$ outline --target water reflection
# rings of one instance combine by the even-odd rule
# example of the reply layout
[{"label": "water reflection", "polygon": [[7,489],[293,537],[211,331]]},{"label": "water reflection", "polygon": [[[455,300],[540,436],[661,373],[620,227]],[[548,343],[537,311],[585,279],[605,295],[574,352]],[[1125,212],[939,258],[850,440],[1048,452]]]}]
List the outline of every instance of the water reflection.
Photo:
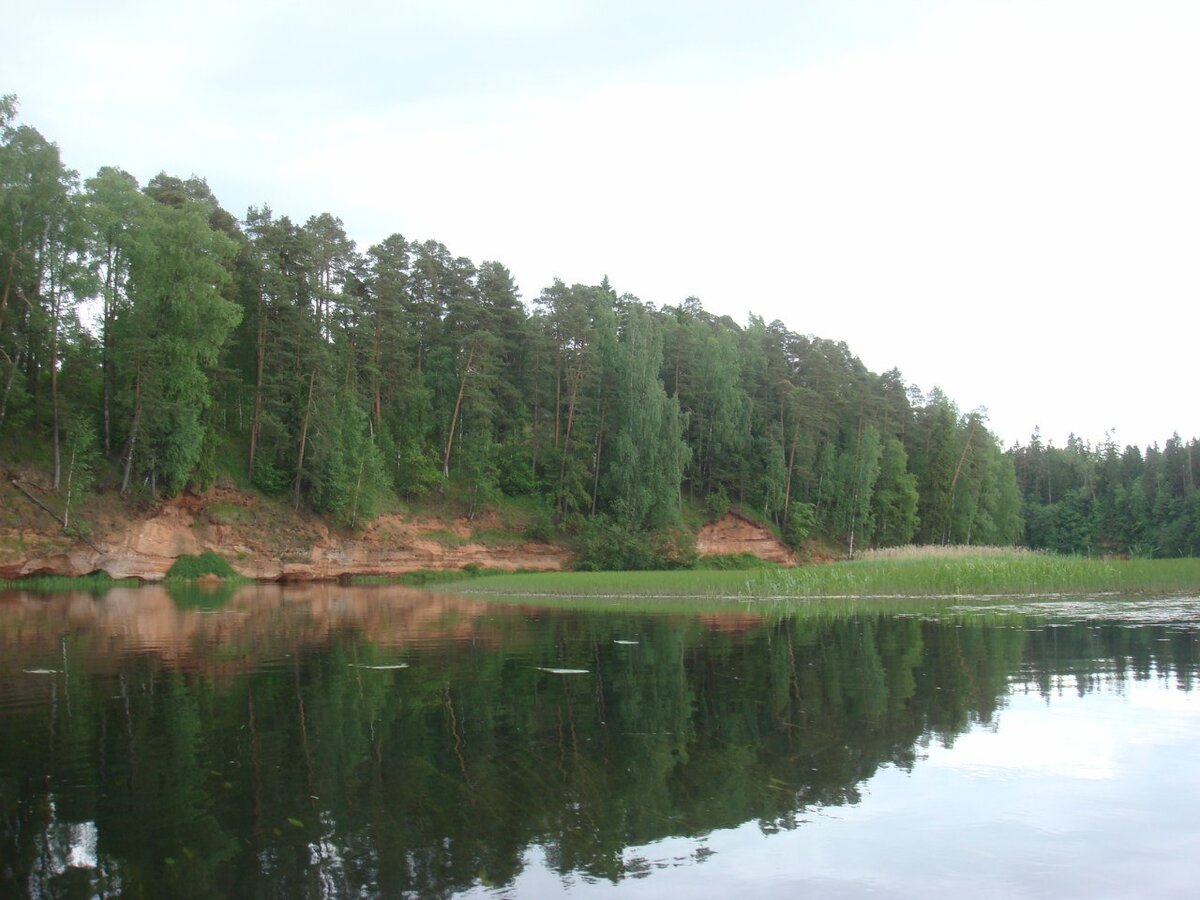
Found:
[{"label": "water reflection", "polygon": [[693,870],[710,859],[704,836],[751,827],[758,836],[805,830],[808,821],[857,804],[879,771],[906,773],[940,747],[969,771],[1021,768],[1077,733],[1016,723],[1008,743],[981,750],[971,744],[1014,696],[1046,700],[1154,682],[1189,692],[1197,680],[1196,615],[1156,625],[1026,608],[931,615],[886,610],[761,616],[741,610],[660,614],[508,606],[408,590],[261,586],[222,595],[171,596],[162,589],[115,590],[104,595],[0,596],[0,884],[6,892],[55,895],[316,896],[355,894],[438,896],[529,881],[534,870],[626,886],[664,868],[639,849],[690,837],[669,865]]}]

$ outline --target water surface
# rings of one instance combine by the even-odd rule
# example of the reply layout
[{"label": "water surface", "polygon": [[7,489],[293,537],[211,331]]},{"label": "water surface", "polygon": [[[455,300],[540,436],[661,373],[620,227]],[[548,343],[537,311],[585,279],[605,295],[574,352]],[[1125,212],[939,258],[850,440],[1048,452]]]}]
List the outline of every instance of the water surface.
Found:
[{"label": "water surface", "polygon": [[503,604],[396,588],[255,587],[213,594],[146,588],[52,596],[0,595],[0,894],[18,896],[796,896],[912,896],[936,891],[988,896],[1191,896],[1200,832],[1185,798],[1200,796],[1200,719],[1195,702],[1200,599],[1186,598],[815,605],[787,612],[735,605],[643,610]]}]

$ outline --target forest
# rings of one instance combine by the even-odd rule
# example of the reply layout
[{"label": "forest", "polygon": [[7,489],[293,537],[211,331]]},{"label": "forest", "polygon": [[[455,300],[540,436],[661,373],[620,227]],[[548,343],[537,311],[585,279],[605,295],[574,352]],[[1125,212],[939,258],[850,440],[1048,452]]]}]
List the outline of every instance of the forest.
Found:
[{"label": "forest", "polygon": [[210,486],[227,471],[260,491],[353,530],[399,502],[427,499],[473,513],[517,497],[539,509],[538,537],[558,533],[578,542],[582,567],[650,568],[688,563],[685,516],[718,516],[730,507],[773,527],[791,546],[821,536],[845,549],[913,543],[1019,544],[1068,552],[1167,555],[1200,554],[1200,448],[1173,435],[1162,449],[1089,445],[1073,437],[1062,449],[1031,440],[1006,450],[988,429],[985,410],[963,412],[938,388],[923,394],[896,370],[874,374],[846,346],[751,316],[744,325],[706,311],[696,298],[657,307],[611,286],[552,283],[525,304],[510,271],[498,261],[471,262],[438,242],[393,235],[360,252],[337,216],[324,212],[297,223],[263,205],[238,217],[223,209],[203,178],[159,174],[144,184],[117,167],[84,179],[64,165],[57,145],[18,120],[16,97],[0,99],[0,451],[5,459],[42,463],[67,525],[88,492],[107,489],[145,503]]}]

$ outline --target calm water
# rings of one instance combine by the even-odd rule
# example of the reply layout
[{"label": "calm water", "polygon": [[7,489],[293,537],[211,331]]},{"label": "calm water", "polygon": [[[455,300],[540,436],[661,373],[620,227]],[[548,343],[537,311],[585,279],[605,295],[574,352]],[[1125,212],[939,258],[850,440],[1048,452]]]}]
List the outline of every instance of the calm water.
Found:
[{"label": "calm water", "polygon": [[1200,599],[1052,601],[934,607],[903,602],[848,610],[810,609],[787,615],[755,605],[645,613],[614,608],[548,609],[395,589],[252,587],[219,596],[148,588],[50,597],[0,593],[0,896],[266,897],[823,896],[1194,896],[1200,868],[1200,713],[1196,701]]}]

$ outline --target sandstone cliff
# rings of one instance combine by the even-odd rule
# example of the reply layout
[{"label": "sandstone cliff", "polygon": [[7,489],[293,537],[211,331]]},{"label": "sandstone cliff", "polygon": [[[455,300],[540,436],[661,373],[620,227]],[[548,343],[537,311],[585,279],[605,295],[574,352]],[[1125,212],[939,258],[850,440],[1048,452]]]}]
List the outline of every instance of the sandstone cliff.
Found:
[{"label": "sandstone cliff", "polygon": [[[561,546],[499,535],[487,517],[446,519],[385,515],[357,533],[336,532],[314,517],[294,515],[228,486],[217,486],[202,498],[182,496],[141,514],[109,507],[91,511],[92,534],[86,541],[68,537],[43,513],[4,516],[0,521],[0,578],[12,579],[33,575],[77,576],[102,571],[115,578],[134,577],[152,581],[162,579],[178,557],[212,551],[225,558],[239,574],[261,581],[329,580],[358,575],[388,576],[429,569],[455,569],[470,565],[498,569],[559,570],[567,566],[572,555]],[[8,506],[27,502],[8,486],[1,498]]]},{"label": "sandstone cliff", "polygon": [[[95,501],[86,516],[93,529],[87,540],[65,536],[52,517],[8,483],[0,485],[0,580],[39,575],[78,576],[102,571],[115,578],[133,577],[150,581],[161,580],[178,557],[212,551],[226,559],[238,574],[260,581],[331,580],[355,576],[394,576],[420,570],[457,569],[470,565],[503,570],[561,570],[571,566],[571,552],[557,544],[521,540],[492,513],[468,519],[384,515],[357,533],[337,531],[315,517],[300,514],[221,483],[202,497],[185,495],[140,513],[112,499]],[[699,555],[748,553],[786,566],[796,563],[791,551],[763,527],[733,512],[702,528],[696,538]],[[31,484],[28,491],[35,499],[38,492]]]}]

